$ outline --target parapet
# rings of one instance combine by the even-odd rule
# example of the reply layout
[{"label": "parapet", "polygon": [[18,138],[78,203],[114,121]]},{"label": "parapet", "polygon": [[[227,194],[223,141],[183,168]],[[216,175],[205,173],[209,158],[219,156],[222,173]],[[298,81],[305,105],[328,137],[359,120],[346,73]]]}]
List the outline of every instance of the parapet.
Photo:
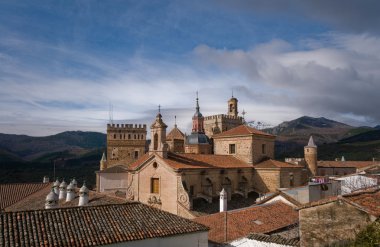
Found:
[{"label": "parapet", "polygon": [[231,115],[223,114],[216,114],[218,115],[207,116],[203,119],[205,120],[209,120],[222,119],[227,119],[242,120],[242,117],[240,116],[236,116],[236,117]]},{"label": "parapet", "polygon": [[116,130],[116,129],[127,130],[142,130],[146,131],[146,124],[107,124],[107,130],[111,129]]}]

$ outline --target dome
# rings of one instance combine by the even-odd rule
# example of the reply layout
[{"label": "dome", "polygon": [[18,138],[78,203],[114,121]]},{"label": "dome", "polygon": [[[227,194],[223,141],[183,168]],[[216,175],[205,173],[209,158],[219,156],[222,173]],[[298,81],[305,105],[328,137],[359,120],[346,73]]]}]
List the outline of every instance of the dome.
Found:
[{"label": "dome", "polygon": [[196,111],[194,115],[194,117],[203,117],[203,115],[198,111]]},{"label": "dome", "polygon": [[79,192],[82,193],[88,193],[89,191],[89,189],[84,185],[80,188]]},{"label": "dome", "polygon": [[55,187],[59,187],[60,185],[60,183],[58,179],[54,182],[53,186]]},{"label": "dome", "polygon": [[47,201],[57,201],[57,193],[56,195],[52,189],[51,192],[47,195],[46,200]]},{"label": "dome", "polygon": [[67,183],[63,180],[63,182],[58,186],[61,188],[66,188],[67,187]]},{"label": "dome", "polygon": [[187,144],[210,144],[209,138],[204,134],[202,133],[192,133],[188,136],[187,137]]}]

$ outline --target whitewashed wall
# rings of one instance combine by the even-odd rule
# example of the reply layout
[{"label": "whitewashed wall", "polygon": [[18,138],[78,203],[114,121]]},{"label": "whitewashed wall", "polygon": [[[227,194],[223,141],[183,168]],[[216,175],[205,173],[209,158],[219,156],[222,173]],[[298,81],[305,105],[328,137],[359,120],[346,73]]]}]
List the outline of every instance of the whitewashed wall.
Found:
[{"label": "whitewashed wall", "polygon": [[99,176],[99,190],[100,192],[104,192],[116,190],[120,190],[125,191],[127,187],[128,183],[127,182],[127,173],[100,173]]}]

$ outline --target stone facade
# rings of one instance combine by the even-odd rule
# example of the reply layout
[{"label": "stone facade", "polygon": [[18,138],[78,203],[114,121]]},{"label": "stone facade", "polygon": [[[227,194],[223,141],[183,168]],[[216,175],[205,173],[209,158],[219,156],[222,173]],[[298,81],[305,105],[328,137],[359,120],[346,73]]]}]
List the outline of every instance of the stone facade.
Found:
[{"label": "stone facade", "polygon": [[212,152],[212,145],[208,144],[185,144],[184,149],[185,153],[200,154],[211,154]]},{"label": "stone facade", "polygon": [[243,118],[239,116],[234,116],[223,114],[217,114],[219,115],[206,116],[204,119],[204,124],[205,134],[210,138],[215,134],[216,134],[229,130],[242,124],[243,124]]},{"label": "stone facade", "polygon": [[104,168],[108,168],[114,166],[118,164],[123,164],[127,165],[138,159],[140,157],[145,153],[146,139],[146,125],[128,124],[107,124],[107,161],[104,163],[106,164]]},{"label": "stone facade", "polygon": [[300,242],[301,246],[313,246],[317,247],[328,246],[335,244],[336,246],[341,245],[354,238],[358,232],[372,222],[370,215],[342,200],[338,200],[329,203],[312,207],[301,209],[299,212],[299,218]]},{"label": "stone facade", "polygon": [[[217,154],[233,155],[242,160],[248,163],[257,163],[261,161],[265,158],[269,158],[274,159],[274,148],[275,136],[264,136],[256,135],[248,133],[248,134],[226,136],[220,137],[214,137],[214,153]],[[234,145],[234,151],[231,150],[231,145]]]}]

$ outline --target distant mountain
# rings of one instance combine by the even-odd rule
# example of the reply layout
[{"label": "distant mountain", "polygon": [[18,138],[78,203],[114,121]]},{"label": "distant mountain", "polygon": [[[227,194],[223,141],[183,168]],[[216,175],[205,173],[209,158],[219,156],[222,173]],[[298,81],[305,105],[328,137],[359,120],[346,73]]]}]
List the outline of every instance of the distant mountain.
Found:
[{"label": "distant mountain", "polygon": [[263,130],[269,133],[277,135],[276,142],[276,158],[281,159],[288,157],[303,157],[303,148],[307,143],[310,136],[312,135],[316,143],[319,147],[318,152],[319,159],[326,160],[344,156],[348,159],[370,159],[375,156],[380,156],[379,152],[380,148],[380,131],[370,127],[354,127],[349,125],[325,118],[315,118],[304,116],[294,120],[285,122],[273,128]]},{"label": "distant mountain", "polygon": [[106,135],[102,133],[93,132],[69,131],[50,136],[42,137],[33,137],[25,135],[0,134],[0,156],[7,154],[23,160],[33,160],[48,154],[54,153],[65,152],[75,156],[77,154],[83,154],[90,150],[95,149],[104,148],[106,145]]}]

